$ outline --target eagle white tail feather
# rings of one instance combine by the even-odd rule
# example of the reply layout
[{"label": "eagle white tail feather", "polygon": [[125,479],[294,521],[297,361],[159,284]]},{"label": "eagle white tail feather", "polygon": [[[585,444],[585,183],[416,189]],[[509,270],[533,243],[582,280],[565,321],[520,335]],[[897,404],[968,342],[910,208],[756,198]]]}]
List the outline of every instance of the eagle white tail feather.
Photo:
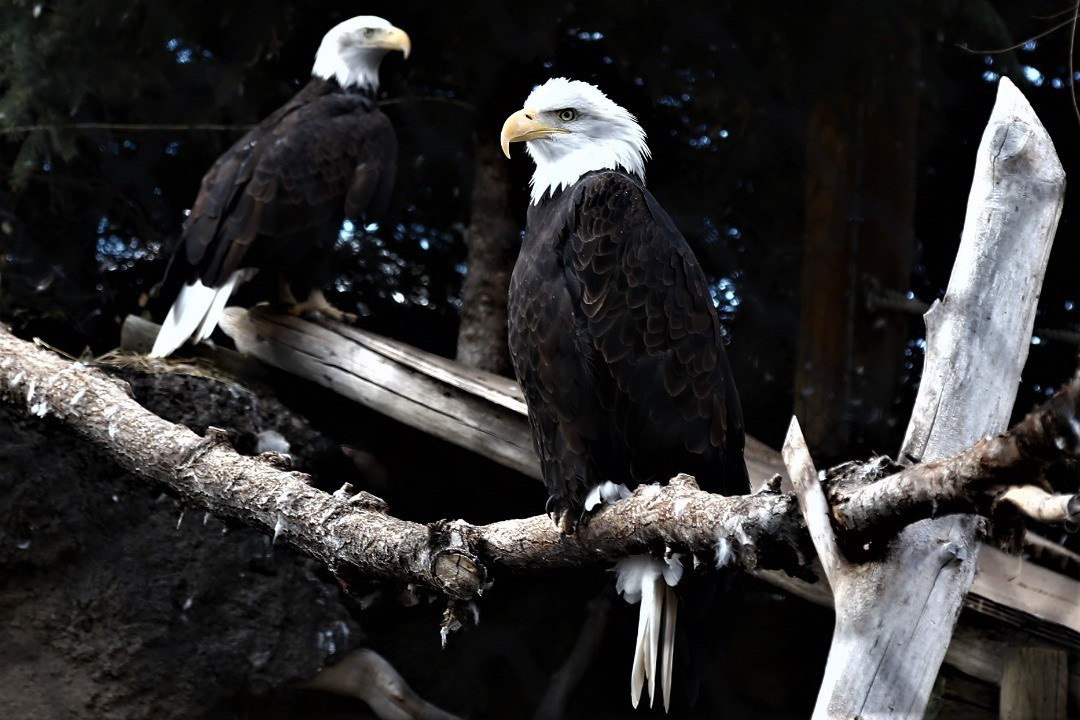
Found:
[{"label": "eagle white tail feather", "polygon": [[[678,554],[666,560],[645,555],[626,558],[616,563],[616,589],[631,604],[640,602],[639,619],[631,677],[631,701],[634,707],[638,706],[643,688],[647,679],[651,706],[655,696],[656,677],[660,674],[665,711],[669,709],[674,650],[674,634],[678,602],[672,587],[681,579],[682,569]],[[663,624],[663,646],[660,645]]]},{"label": "eagle white tail feather", "polygon": [[193,336],[193,342],[197,343],[209,338],[212,334],[224,311],[227,302],[239,284],[246,281],[247,277],[242,269],[233,273],[222,287],[215,292],[211,305]]},{"label": "eagle white tail feather", "polygon": [[664,589],[666,599],[665,600],[664,632],[662,666],[661,674],[662,682],[662,689],[665,711],[669,710],[673,670],[674,646],[674,635],[678,603],[674,590],[668,585]]},{"label": "eagle white tail feather", "polygon": [[189,338],[193,338],[195,342],[208,338],[215,328],[223,313],[226,303],[237,286],[251,277],[254,273],[247,268],[234,272],[221,288],[207,287],[199,281],[189,285],[184,285],[169,311],[150,353],[150,357],[166,357],[177,349]]}]

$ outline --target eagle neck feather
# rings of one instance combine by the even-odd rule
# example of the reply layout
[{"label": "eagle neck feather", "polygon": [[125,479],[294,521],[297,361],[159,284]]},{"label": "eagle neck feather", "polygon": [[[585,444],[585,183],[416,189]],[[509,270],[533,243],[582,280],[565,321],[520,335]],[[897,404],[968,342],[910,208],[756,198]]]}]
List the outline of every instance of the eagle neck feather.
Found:
[{"label": "eagle neck feather", "polygon": [[553,197],[562,190],[571,187],[588,174],[605,170],[621,171],[635,178],[644,185],[644,162],[639,150],[630,144],[617,143],[617,144],[590,146],[561,157],[557,160],[546,159],[539,153],[531,152],[531,144],[526,145],[536,163],[536,168],[530,181],[531,191],[531,205],[537,205],[547,196]]}]

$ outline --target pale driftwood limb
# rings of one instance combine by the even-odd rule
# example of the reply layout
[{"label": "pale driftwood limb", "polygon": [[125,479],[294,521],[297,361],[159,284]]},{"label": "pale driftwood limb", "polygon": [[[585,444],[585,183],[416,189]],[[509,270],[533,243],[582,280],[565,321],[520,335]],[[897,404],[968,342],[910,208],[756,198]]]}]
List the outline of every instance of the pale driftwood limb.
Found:
[{"label": "pale driftwood limb", "polygon": [[[1064,175],[1048,134],[1021,93],[1003,77],[994,111],[980,145],[960,248],[945,299],[927,313],[928,353],[922,382],[902,454],[929,461],[955,453],[980,438],[1005,428],[1027,352],[1036,304],[1063,201]],[[859,565],[844,593],[836,596],[837,623],[821,690],[816,717],[922,716],[965,596],[974,578],[978,549],[974,516],[959,515],[911,524],[892,542],[884,559]]]},{"label": "pale driftwood limb", "polygon": [[309,679],[293,686],[298,688],[320,690],[359,699],[366,703],[380,720],[461,720],[458,716],[440,709],[416,694],[396,669],[383,657],[369,648],[360,648],[351,652],[339,662],[325,668]]},{"label": "pale driftwood limb", "polygon": [[1069,679],[1067,653],[1057,648],[1030,646],[1011,649],[1006,663],[1000,687],[1000,720],[1066,720]]},{"label": "pale driftwood limb", "polygon": [[273,458],[241,457],[229,447],[221,431],[210,431],[204,439],[147,411],[129,396],[126,385],[82,364],[67,360],[0,330],[0,397],[26,412],[58,420],[99,447],[136,475],[167,485],[184,498],[222,517],[233,518],[273,533],[276,541],[285,542],[321,561],[340,574],[359,573],[410,582],[440,590],[453,598],[470,599],[480,595],[488,568],[535,569],[575,566],[618,558],[653,543],[675,544],[708,553],[720,537],[731,538],[734,559],[745,566],[795,564],[792,548],[801,542],[801,526],[793,499],[774,493],[728,498],[698,491],[692,480],[677,480],[663,490],[655,486],[639,488],[633,501],[617,504],[592,517],[575,537],[563,538],[546,515],[478,527],[456,520],[423,525],[393,518],[375,497],[345,491],[329,495],[309,486],[305,475],[279,470]]},{"label": "pale driftwood limb", "polygon": [[1030,486],[1011,487],[1001,495],[1000,501],[1011,503],[1025,516],[1044,523],[1059,524],[1075,524],[1080,517],[1080,496],[1053,495],[1040,487]]},{"label": "pale driftwood limb", "polygon": [[589,602],[587,614],[579,637],[566,660],[553,676],[548,688],[534,716],[534,720],[560,720],[565,717],[569,699],[590,666],[602,641],[611,604],[607,597],[598,597]]},{"label": "pale driftwood limb", "polygon": [[792,417],[782,451],[783,457],[796,494],[797,500],[811,539],[834,593],[838,591],[835,584],[849,565],[839,547],[830,520],[830,509],[797,419]]},{"label": "pale driftwood limb", "polygon": [[[830,518],[830,508],[797,419],[793,417],[783,446],[782,453],[798,499],[800,508],[834,596],[838,627],[842,625],[842,614],[850,610],[850,604],[843,601],[848,597],[852,567],[840,548]],[[828,705],[832,700],[832,694],[820,692],[816,700],[814,718],[830,716]],[[832,687],[839,680],[828,673],[838,674],[843,669],[837,662],[828,664],[821,688]]]}]

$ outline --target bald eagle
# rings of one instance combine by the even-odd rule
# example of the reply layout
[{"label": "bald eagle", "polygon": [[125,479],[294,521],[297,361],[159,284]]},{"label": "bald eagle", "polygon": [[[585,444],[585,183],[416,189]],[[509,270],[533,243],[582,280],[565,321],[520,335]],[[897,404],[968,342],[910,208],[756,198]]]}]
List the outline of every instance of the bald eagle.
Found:
[{"label": "bald eagle", "polygon": [[[644,164],[649,155],[645,133],[633,115],[588,83],[554,78],[533,90],[522,109],[506,119],[501,136],[503,151],[509,158],[509,143],[522,141],[535,164],[525,235],[509,289],[509,343],[515,370],[525,395],[536,448],[550,495],[548,507],[564,531],[570,532],[578,518],[604,501],[616,501],[639,483],[662,483],[682,471],[695,475],[703,488],[730,494],[748,492],[741,407],[723,346],[721,327],[704,274],[688,244],[644,184]],[[672,590],[683,574],[678,555],[667,553],[667,558],[645,555],[618,562],[616,587],[629,602],[641,604],[630,696],[636,708],[647,677],[651,699],[660,674],[665,709],[669,706],[677,598]]]},{"label": "bald eagle", "polygon": [[395,179],[397,144],[392,125],[376,104],[379,64],[387,52],[399,49],[407,58],[411,43],[406,33],[379,17],[358,15],[335,26],[324,37],[316,55],[311,79],[293,98],[241,138],[217,160],[204,177],[180,241],[166,272],[165,288],[181,286],[151,351],[151,356],[166,357],[189,338],[196,342],[210,337],[232,292],[260,269],[277,270],[282,298],[292,300],[287,280],[306,280],[312,289],[307,301],[294,307],[295,313],[315,309],[339,320],[344,315],[324,300],[321,287],[328,274],[321,251],[333,244],[344,217],[357,220],[379,214],[388,203]]}]

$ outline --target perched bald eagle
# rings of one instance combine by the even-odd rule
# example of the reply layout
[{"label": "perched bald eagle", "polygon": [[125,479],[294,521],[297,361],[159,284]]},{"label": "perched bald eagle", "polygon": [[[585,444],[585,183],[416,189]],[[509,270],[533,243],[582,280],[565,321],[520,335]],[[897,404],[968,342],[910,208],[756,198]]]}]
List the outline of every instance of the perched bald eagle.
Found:
[{"label": "perched bald eagle", "polygon": [[387,52],[400,49],[407,58],[411,43],[406,33],[379,17],[358,15],[335,26],[324,37],[316,55],[311,79],[293,98],[237,141],[207,172],[166,275],[165,288],[182,284],[150,354],[165,357],[190,338],[197,342],[210,337],[232,292],[259,269],[278,271],[281,298],[294,302],[287,281],[306,281],[312,290],[306,302],[294,307],[294,311],[318,310],[338,319],[345,315],[325,301],[321,288],[330,272],[320,251],[332,246],[344,217],[357,220],[379,214],[388,203],[395,179],[397,144],[392,125],[376,104],[379,64]]},{"label": "perched bald eagle", "polygon": [[[522,109],[507,118],[502,130],[503,151],[509,158],[509,143],[522,141],[535,164],[526,232],[509,290],[509,343],[515,369],[526,398],[535,444],[550,497],[548,507],[566,533],[580,516],[603,501],[616,501],[639,483],[662,483],[681,472],[694,474],[704,489],[732,494],[748,492],[741,408],[722,343],[721,328],[704,275],[688,244],[644,185],[644,161],[649,157],[645,133],[634,117],[591,84],[556,77],[533,90]],[[669,706],[677,598],[671,589],[683,575],[679,557],[634,556],[617,563],[617,588],[629,602],[641,602],[630,698],[636,708],[646,677],[651,697],[659,673],[665,706]]]}]

